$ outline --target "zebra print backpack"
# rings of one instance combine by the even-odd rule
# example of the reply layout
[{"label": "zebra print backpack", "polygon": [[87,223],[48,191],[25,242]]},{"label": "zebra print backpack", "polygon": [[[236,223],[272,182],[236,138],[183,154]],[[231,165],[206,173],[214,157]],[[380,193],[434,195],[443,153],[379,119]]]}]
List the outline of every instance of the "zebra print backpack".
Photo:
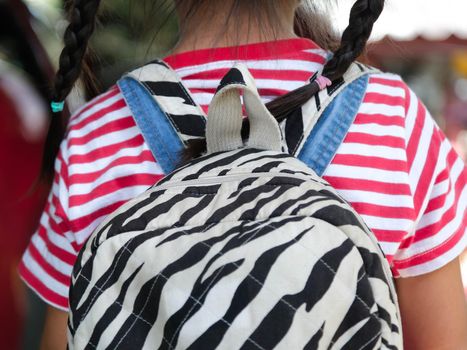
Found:
[{"label": "zebra print backpack", "polygon": [[[210,107],[206,127],[207,154],[172,172],[161,181],[108,217],[92,235],[80,253],[72,275],[67,345],[72,349],[402,349],[402,338],[397,299],[389,266],[373,235],[353,209],[320,176],[353,120],[365,90],[369,69],[355,64],[340,83],[323,92],[299,111],[290,121],[301,132],[289,133],[284,143],[282,136],[291,125],[279,125],[261,101],[251,76],[245,66],[237,65],[223,79]],[[203,136],[206,120],[174,73],[162,62],[154,62],[120,80],[119,85],[148,143],[162,167],[168,172],[176,167],[176,154],[188,139]],[[242,107],[239,90],[250,122],[250,133],[247,141],[242,140]]]}]

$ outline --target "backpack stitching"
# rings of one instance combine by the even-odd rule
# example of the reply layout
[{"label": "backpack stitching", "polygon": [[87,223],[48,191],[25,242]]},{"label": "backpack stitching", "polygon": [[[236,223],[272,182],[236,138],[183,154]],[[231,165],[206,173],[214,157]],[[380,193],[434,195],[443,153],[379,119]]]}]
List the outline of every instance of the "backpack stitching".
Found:
[{"label": "backpack stitching", "polygon": [[[195,303],[177,329],[174,333],[177,333],[182,325],[190,315],[196,304],[203,305],[199,300],[190,295],[188,299],[192,299]],[[378,322],[379,320],[375,313],[372,313],[370,308],[357,293],[355,295],[357,300],[370,312],[369,316],[375,318]],[[332,272],[336,279],[337,278],[337,274],[331,266],[326,263],[323,259],[310,252],[318,258],[317,262],[321,263]],[[271,290],[249,273],[247,276],[262,287],[271,292]],[[131,313],[134,317],[146,323],[151,326],[155,326],[141,316],[141,312],[138,316],[132,312]],[[151,290],[160,276],[168,281],[169,280],[163,273],[158,273],[155,280],[152,285]],[[282,298],[278,300],[283,303],[296,312],[296,308]],[[132,254],[135,253],[128,249],[128,243],[135,239],[133,238],[122,247],[122,250]],[[122,343],[121,342],[132,328],[136,322],[136,319],[124,335],[123,335],[118,344]],[[172,344],[175,338],[172,338],[170,342],[162,336],[163,340],[167,343],[170,348],[175,348]],[[292,238],[293,241],[307,251],[309,251],[309,249],[302,245],[296,238]],[[259,231],[242,244],[243,246],[249,243],[257,234]],[[208,291],[215,279],[213,279],[201,296],[203,296]],[[264,349],[253,340],[248,337],[247,341],[250,341],[259,348]],[[103,294],[103,289],[94,285],[90,288],[96,289]],[[381,334],[381,331],[378,334],[362,347],[359,350],[363,349],[373,339]],[[80,277],[87,281],[90,285],[91,282],[88,278],[81,274]],[[220,320],[230,326],[232,325],[221,316]],[[214,248],[205,242],[199,242],[211,249]],[[275,229],[275,227],[270,223],[261,228],[269,227]],[[207,227],[203,232],[204,232],[215,226],[215,223]],[[179,231],[190,237],[190,234],[184,230]],[[238,268],[241,266],[232,261],[232,264]],[[223,268],[221,268],[216,275],[217,276],[222,272]],[[365,273],[357,280],[359,281],[367,274]],[[85,316],[80,320],[82,321],[89,311],[90,306],[89,306]],[[118,302],[115,303],[123,308],[122,304]],[[123,254],[117,258],[117,262],[121,257]],[[216,255],[223,256],[223,254],[216,253],[218,254]],[[149,299],[149,298],[146,299],[145,306]],[[98,296],[94,295],[93,300]],[[209,307],[205,309],[209,312]],[[324,330],[320,330],[321,334]],[[144,311],[144,305],[142,309]],[[106,281],[104,285],[108,282]]]},{"label": "backpack stitching", "polygon": [[[109,280],[111,275],[115,270],[117,266],[119,261],[123,255],[124,250],[125,251],[129,251],[130,250],[126,247],[137,237],[133,237],[135,238],[131,238],[128,242],[127,241],[123,247],[123,251],[121,253],[118,257],[116,262],[111,272],[106,280],[104,281],[103,286],[105,286]],[[81,318],[80,323],[82,322],[89,312],[90,309],[98,295],[94,295],[91,301],[86,310]],[[81,274],[82,269],[76,279],[80,278],[85,276]]]},{"label": "backpack stitching", "polygon": [[[155,286],[155,285],[159,278],[159,276],[161,276],[165,277],[161,274],[157,274],[157,275],[153,282],[147,298],[140,312],[137,317],[140,317],[146,306],[149,301],[149,296]],[[128,328],[126,332],[122,336],[116,346],[118,349],[118,347],[123,340],[131,330],[133,328],[137,321],[137,319],[136,318]],[[132,254],[132,253],[129,249],[125,247],[125,251],[126,250]],[[172,347],[170,343],[169,345],[171,347]]]},{"label": "backpack stitching", "polygon": [[[193,306],[187,313],[187,314],[180,324],[171,340],[170,346],[171,346],[175,336],[175,335],[179,330],[182,325],[187,319],[190,315],[195,306],[194,304]],[[243,246],[253,239],[258,234],[258,230],[256,233],[251,236],[248,240],[241,244],[241,246]],[[202,298],[206,292],[207,293],[212,284],[215,280],[215,278],[211,281],[211,282],[206,288],[205,290],[201,295]],[[219,275],[223,270],[225,266],[221,268],[220,268],[218,272],[215,277]],[[181,230],[182,233],[188,234],[185,230]],[[254,344],[258,346],[253,340],[251,340]],[[222,256],[224,254],[215,254],[218,255]],[[210,247],[206,244],[210,249],[213,247]],[[260,347],[258,348],[262,349],[264,348]],[[235,263],[233,263],[234,265],[235,267]],[[215,225],[211,226],[212,227]],[[204,243],[206,242],[201,242]]]}]

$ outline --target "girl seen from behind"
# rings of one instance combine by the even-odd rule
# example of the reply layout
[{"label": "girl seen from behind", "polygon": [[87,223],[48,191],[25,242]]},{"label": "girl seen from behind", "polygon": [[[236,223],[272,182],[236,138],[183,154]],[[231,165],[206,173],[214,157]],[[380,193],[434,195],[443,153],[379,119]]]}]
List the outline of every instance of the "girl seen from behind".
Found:
[{"label": "girl seen from behind", "polygon": [[[355,121],[323,177],[355,208],[375,234],[392,268],[396,281],[403,323],[404,344],[407,349],[467,349],[467,319],[457,256],[465,249],[466,205],[465,167],[420,101],[398,76],[387,73],[375,73],[370,76],[369,84]],[[180,21],[180,40],[171,54],[164,59],[180,76],[196,101],[206,112],[219,81],[235,62],[241,61],[247,65],[256,81],[261,97],[276,118],[286,123],[286,132],[294,132],[293,124],[286,121],[293,109],[304,104],[318,91],[307,82],[316,71],[335,82],[363,51],[374,24],[383,10],[384,0],[358,0],[352,8],[349,24],[340,41],[336,44],[326,18],[319,15],[314,2],[250,0],[207,1],[175,1]],[[76,256],[88,237],[106,216],[162,178],[164,174],[149,150],[118,88],[114,87],[83,107],[71,117],[64,133],[60,130],[58,118],[52,123],[44,169],[52,174],[52,160],[56,157],[52,189],[38,229],[23,257],[19,272],[25,282],[50,305],[43,338],[43,349],[63,349],[65,345],[69,279]],[[81,72],[88,41],[92,33],[100,1],[74,0],[54,90],[53,107],[58,111]]]}]

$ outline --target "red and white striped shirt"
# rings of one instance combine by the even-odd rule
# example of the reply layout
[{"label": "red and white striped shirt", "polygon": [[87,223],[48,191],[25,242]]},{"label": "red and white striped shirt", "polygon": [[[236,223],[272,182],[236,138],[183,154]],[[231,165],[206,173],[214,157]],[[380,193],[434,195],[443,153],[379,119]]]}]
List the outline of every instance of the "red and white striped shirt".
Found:
[{"label": "red and white striped shirt", "polygon": [[[441,267],[460,255],[467,243],[465,213],[467,198],[465,166],[419,100],[397,75],[382,73],[372,75],[362,104],[355,121],[324,176],[357,211],[376,235],[396,277],[407,277],[428,273]],[[68,306],[68,290],[72,268],[78,252],[92,232],[106,216],[130,199],[138,195],[163,177],[162,171],[145,142],[118,88],[114,87],[78,110],[70,120],[67,136],[63,142],[56,163],[56,174],[52,190],[38,228],[20,264],[20,273],[25,282],[51,305],[66,310]],[[249,67],[265,102],[303,85],[313,73],[323,67],[327,53],[307,39],[292,39],[237,47],[202,50],[170,56],[165,59],[178,73],[196,101],[206,111],[220,80],[236,61],[242,61]]]}]

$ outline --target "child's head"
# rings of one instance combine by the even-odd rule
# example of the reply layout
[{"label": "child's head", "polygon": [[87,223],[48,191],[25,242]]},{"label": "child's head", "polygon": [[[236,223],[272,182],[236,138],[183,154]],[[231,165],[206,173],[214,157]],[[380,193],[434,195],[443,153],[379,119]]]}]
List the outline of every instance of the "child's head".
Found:
[{"label": "child's head", "polygon": [[[339,44],[335,41],[326,17],[317,10],[316,0],[283,0],[279,1],[263,0],[225,0],[221,2],[217,0],[175,0],[174,3],[181,17],[188,22],[190,17],[205,8],[212,6],[227,6],[231,9],[229,16],[234,17],[236,11],[251,11],[257,13],[267,13],[271,23],[281,24],[281,16],[288,15],[290,8],[295,9],[295,32],[300,36],[312,39],[319,45],[334,52],[333,58],[326,64],[323,74],[333,80],[340,78],[350,65],[362,52],[372,31],[373,25],[378,18],[384,7],[384,0],[357,0],[351,10],[349,25],[345,30]],[[88,42],[94,30],[100,0],[73,0],[69,12],[69,25],[64,34],[64,42],[65,46],[61,54],[53,91],[52,102],[63,102],[82,72],[89,76],[86,55],[88,47]],[[49,131],[44,158],[44,173],[50,176],[53,171],[53,164],[64,129],[59,119],[54,118]],[[288,104],[292,107],[305,103],[316,91],[305,88],[298,94],[291,93],[268,106],[273,114],[278,116],[288,110]],[[203,16],[208,21],[210,16]],[[183,36],[183,29],[188,30],[181,25]]]}]

